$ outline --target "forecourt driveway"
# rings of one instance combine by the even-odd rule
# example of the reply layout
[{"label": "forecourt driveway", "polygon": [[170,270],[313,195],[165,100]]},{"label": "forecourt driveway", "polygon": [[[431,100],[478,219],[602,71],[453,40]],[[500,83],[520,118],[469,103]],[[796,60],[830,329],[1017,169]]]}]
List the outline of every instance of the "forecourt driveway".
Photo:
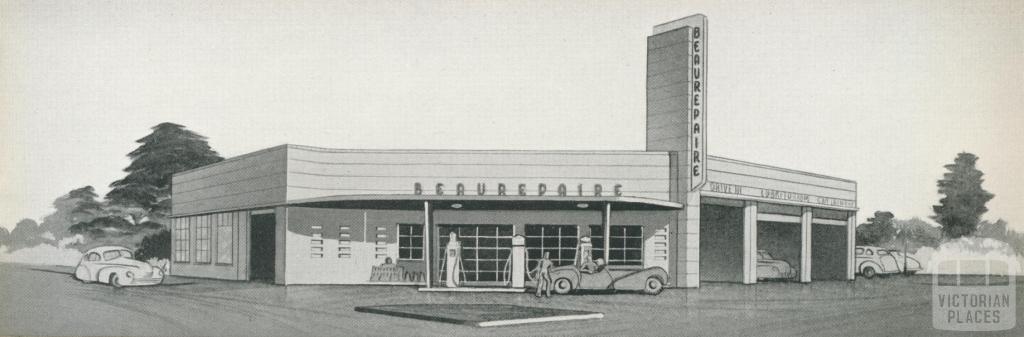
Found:
[{"label": "forecourt driveway", "polygon": [[[164,286],[116,289],[104,285],[80,283],[70,277],[70,268],[40,268],[0,263],[0,335],[131,335],[150,336],[349,335],[690,335],[899,335],[916,336],[957,335],[931,328],[930,276],[878,278],[853,282],[765,283],[752,286],[733,284],[705,284],[699,289],[670,289],[657,296],[631,294],[560,295],[549,299],[537,299],[530,294],[422,293],[411,287],[381,286],[287,286],[170,277]],[[495,303],[604,312],[602,319],[489,328],[481,328],[355,312],[355,306],[409,303]],[[1016,328],[993,335],[1024,336],[1024,318],[1018,317]],[[1018,281],[1016,300],[1021,314],[1024,285]]]}]

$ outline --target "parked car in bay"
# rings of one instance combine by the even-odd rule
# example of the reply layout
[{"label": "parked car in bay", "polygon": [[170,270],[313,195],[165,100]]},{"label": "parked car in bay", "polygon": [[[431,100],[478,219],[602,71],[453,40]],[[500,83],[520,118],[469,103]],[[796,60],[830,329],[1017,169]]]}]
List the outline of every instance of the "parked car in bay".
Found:
[{"label": "parked car in bay", "polygon": [[756,274],[758,280],[773,280],[791,279],[795,278],[799,275],[798,271],[799,270],[786,261],[774,258],[770,253],[764,250],[757,250],[757,267]]},{"label": "parked car in bay", "polygon": [[886,275],[906,272],[912,274],[922,270],[920,262],[913,258],[908,256],[904,256],[900,251],[871,246],[856,246],[855,253],[855,264],[857,273],[867,278],[871,278],[877,275]]},{"label": "parked car in bay", "polygon": [[104,246],[88,250],[83,256],[75,271],[75,278],[87,283],[96,282],[109,284],[116,287],[154,285],[162,283],[166,271],[161,268],[152,266],[148,263],[133,259],[133,254],[128,248],[119,246]]}]

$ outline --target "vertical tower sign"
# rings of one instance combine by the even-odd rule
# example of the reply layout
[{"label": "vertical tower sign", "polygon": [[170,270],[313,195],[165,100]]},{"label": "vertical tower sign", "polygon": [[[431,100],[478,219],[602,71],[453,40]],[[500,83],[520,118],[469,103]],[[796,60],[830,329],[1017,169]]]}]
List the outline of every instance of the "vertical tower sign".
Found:
[{"label": "vertical tower sign", "polygon": [[676,193],[698,191],[706,182],[707,144],[706,129],[707,111],[706,100],[708,87],[707,82],[707,17],[697,14],[655,26],[652,35],[648,37],[647,112],[647,149],[653,151],[673,151],[679,155],[676,165],[678,186]]},{"label": "vertical tower sign", "polygon": [[689,32],[690,37],[689,54],[690,71],[689,81],[690,85],[689,90],[690,102],[688,102],[690,114],[689,122],[690,130],[690,148],[692,157],[689,161],[690,190],[699,190],[706,181],[706,131],[704,127],[706,119],[706,104],[705,100],[707,88],[706,81],[706,52],[707,48],[706,39],[706,19],[701,15],[701,20],[697,20],[696,25],[690,27]]},{"label": "vertical tower sign", "polygon": [[671,229],[670,254],[674,255],[676,263],[669,265],[669,272],[673,275],[677,286],[698,287],[700,270],[700,189],[706,182],[707,58],[707,17],[701,14],[696,14],[655,26],[647,42],[647,151],[669,151],[671,176],[669,187],[672,200],[685,204],[684,210],[677,215],[676,222],[677,226]]}]

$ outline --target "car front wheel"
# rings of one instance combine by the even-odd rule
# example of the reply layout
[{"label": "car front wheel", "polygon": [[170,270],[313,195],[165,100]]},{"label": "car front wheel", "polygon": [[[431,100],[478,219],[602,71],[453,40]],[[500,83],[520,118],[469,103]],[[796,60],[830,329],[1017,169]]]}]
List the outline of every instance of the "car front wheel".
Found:
[{"label": "car front wheel", "polygon": [[651,277],[646,280],[644,289],[643,290],[644,293],[650,295],[656,295],[660,293],[663,289],[664,285],[662,281],[655,277]]},{"label": "car front wheel", "polygon": [[874,277],[875,275],[876,277],[876,272],[873,267],[867,267],[862,271],[862,275],[869,279]]},{"label": "car front wheel", "polygon": [[111,274],[109,282],[111,285],[118,288],[123,287],[123,285],[120,280],[119,276],[115,273]]},{"label": "car front wheel", "polygon": [[554,283],[554,291],[558,294],[568,294],[572,289],[572,284],[570,280],[566,278],[558,278]]}]

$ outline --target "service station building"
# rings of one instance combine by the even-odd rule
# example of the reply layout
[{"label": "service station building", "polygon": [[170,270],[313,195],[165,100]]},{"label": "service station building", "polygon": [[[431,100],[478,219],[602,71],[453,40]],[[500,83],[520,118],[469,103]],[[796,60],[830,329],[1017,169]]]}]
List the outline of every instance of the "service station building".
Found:
[{"label": "service station building", "polygon": [[[512,267],[518,261],[531,270],[545,251],[556,266],[577,262],[580,242],[591,241],[593,258],[602,258],[610,268],[635,269],[657,267],[667,270],[669,287],[698,287],[701,281],[758,282],[759,250],[794,267],[793,281],[854,279],[853,252],[857,188],[855,181],[706,155],[706,17],[697,15],[656,26],[648,39],[647,94],[647,151],[478,151],[456,150],[342,150],[283,144],[173,175],[171,275],[238,280],[264,280],[278,284],[404,284],[438,288],[445,283],[445,248],[453,232],[461,244],[462,286],[470,287],[516,288],[522,271]],[[514,253],[517,247],[525,251],[525,261]]]}]

